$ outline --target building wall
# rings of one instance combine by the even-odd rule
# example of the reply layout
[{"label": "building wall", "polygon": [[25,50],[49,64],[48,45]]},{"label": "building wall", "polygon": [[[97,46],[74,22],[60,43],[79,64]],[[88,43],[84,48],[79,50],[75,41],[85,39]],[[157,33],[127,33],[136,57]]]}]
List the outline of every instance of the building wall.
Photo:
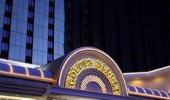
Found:
[{"label": "building wall", "polygon": [[46,64],[51,61],[63,55],[64,53],[64,46],[63,48],[64,40],[64,1],[62,0],[1,0],[0,3],[1,10],[0,11],[0,48],[1,46],[0,52],[1,58],[3,58],[20,61],[29,63],[38,64]]},{"label": "building wall", "polygon": [[133,0],[75,0],[65,0],[65,8],[66,20],[65,27],[66,25],[65,32],[65,49],[66,53],[67,53],[76,48],[82,46],[93,46],[103,50],[109,54],[121,67],[124,72],[135,71],[141,71],[150,70],[170,64],[170,60],[168,58],[170,54],[168,51],[170,49],[168,40],[170,39],[169,34],[169,26],[168,24],[170,21],[168,18],[170,15],[170,7],[168,6],[170,3],[168,0],[137,0],[139,1]]}]

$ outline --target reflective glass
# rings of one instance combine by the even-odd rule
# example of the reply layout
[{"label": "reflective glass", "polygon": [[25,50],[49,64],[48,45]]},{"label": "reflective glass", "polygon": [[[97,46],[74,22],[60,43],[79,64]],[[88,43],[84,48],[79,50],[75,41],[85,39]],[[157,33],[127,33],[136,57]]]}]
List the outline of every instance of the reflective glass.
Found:
[{"label": "reflective glass", "polygon": [[11,31],[17,31],[17,20],[13,18],[11,22]]},{"label": "reflective glass", "polygon": [[47,52],[43,52],[43,59],[42,57],[43,61],[43,64],[47,64]]},{"label": "reflective glass", "polygon": [[3,20],[4,16],[1,16],[0,14],[0,28],[3,28]]},{"label": "reflective glass", "polygon": [[44,27],[44,34],[43,38],[46,39],[48,39],[48,28],[46,27]]},{"label": "reflective glass", "polygon": [[43,52],[39,51],[37,53],[38,59],[37,57],[37,62],[38,64],[42,64],[43,60],[42,57],[43,59]]},{"label": "reflective glass", "polygon": [[3,43],[2,41],[1,48],[2,50],[7,51],[8,51],[8,44],[7,43]]},{"label": "reflective glass", "polygon": [[22,47],[20,49],[20,59],[21,61],[25,61],[25,52],[26,48]]},{"label": "reflective glass", "polygon": [[2,35],[3,29],[1,27],[0,29],[0,43],[1,45]]},{"label": "reflective glass", "polygon": [[48,40],[44,39],[43,42],[43,51],[46,52],[47,52],[48,46],[47,47]]},{"label": "reflective glass", "polygon": [[64,22],[60,20],[56,20],[55,18],[55,30],[64,31]]},{"label": "reflective glass", "polygon": [[33,55],[32,59],[34,64],[37,64],[38,54],[37,56],[38,51],[37,50],[33,50]]},{"label": "reflective glass", "polygon": [[[52,49],[54,45],[54,51],[55,55],[50,54],[52,55],[49,56],[49,60],[53,60],[54,58],[59,57],[64,54],[63,43],[64,45],[64,0],[54,0],[55,4],[55,10],[54,9],[53,7],[49,8],[49,0],[35,0],[35,11],[35,15],[32,13],[28,13],[28,1],[30,5],[34,6],[34,3],[29,1],[34,1],[34,0],[13,0],[12,11],[11,25],[9,53],[9,58],[12,59],[23,61],[25,60],[26,50],[26,42],[31,43],[33,38],[33,57],[32,60],[34,64],[47,64],[48,46]],[[0,29],[2,28],[3,28],[3,23],[5,22],[6,23],[11,22],[7,19],[4,19],[4,9],[10,10],[10,6],[5,8],[4,4],[5,4],[4,0],[0,0],[0,16],[1,14],[0,18]],[[31,38],[26,38],[27,34],[27,30],[33,30],[33,36],[32,40]],[[49,23],[53,24],[54,22],[55,30],[53,31],[49,31],[48,26]],[[48,44],[48,35],[53,36],[54,34],[54,43],[53,41]],[[49,19],[49,11],[53,12],[55,11],[55,15],[53,19]],[[33,24],[29,24],[27,23],[28,17],[34,18],[34,22]],[[0,30],[0,34],[2,35],[2,31]],[[7,48],[4,45],[3,48]],[[5,36],[8,34],[4,34]],[[0,35],[0,39],[1,41],[1,37]],[[2,48],[1,45],[0,48]]]},{"label": "reflective glass", "polygon": [[59,9],[64,9],[64,0],[55,0],[56,9],[61,8]]},{"label": "reflective glass", "polygon": [[4,2],[0,2],[0,16],[3,16],[4,14],[5,3]]},{"label": "reflective glass", "polygon": [[64,20],[64,11],[61,9],[56,9],[55,13],[56,19],[63,20]]},{"label": "reflective glass", "polygon": [[4,17],[4,24],[10,24],[10,17]]},{"label": "reflective glass", "polygon": [[10,45],[9,50],[9,58],[15,58],[15,46],[14,45]]},{"label": "reflective glass", "polygon": [[12,6],[8,4],[6,4],[5,7],[5,11],[11,12],[11,8]]},{"label": "reflective glass", "polygon": [[18,6],[21,8],[27,9],[28,7],[28,1],[30,0],[17,0],[19,1],[13,0],[13,2],[18,2]]},{"label": "reflective glass", "polygon": [[33,40],[33,50],[38,50],[38,38],[34,37]]}]

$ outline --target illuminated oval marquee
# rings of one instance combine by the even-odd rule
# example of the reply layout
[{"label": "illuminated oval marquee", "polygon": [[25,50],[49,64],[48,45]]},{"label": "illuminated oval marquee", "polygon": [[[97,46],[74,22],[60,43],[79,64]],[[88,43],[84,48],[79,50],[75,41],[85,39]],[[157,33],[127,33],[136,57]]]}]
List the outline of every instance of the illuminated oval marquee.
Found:
[{"label": "illuminated oval marquee", "polygon": [[68,55],[63,62],[61,66],[62,67],[60,72],[58,84],[59,86],[67,88],[82,90],[93,92],[97,92],[101,93],[119,95],[128,95],[127,92],[127,88],[123,75],[118,66],[111,57],[110,58],[107,54],[100,50],[95,48],[89,47],[83,47],[75,50]]}]

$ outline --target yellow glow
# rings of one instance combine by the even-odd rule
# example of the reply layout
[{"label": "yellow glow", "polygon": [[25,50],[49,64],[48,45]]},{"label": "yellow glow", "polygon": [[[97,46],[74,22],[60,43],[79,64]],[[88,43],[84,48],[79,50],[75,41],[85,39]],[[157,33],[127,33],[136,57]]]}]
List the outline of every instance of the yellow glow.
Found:
[{"label": "yellow glow", "polygon": [[35,100],[37,99],[29,98],[22,97],[12,96],[0,95],[0,99],[4,99],[4,100],[8,99],[13,100]]},{"label": "yellow glow", "polygon": [[158,77],[154,78],[153,82],[156,83],[162,83],[163,82],[163,78],[161,77]]},{"label": "yellow glow", "polygon": [[137,80],[133,80],[131,83],[130,81],[130,85],[142,87],[144,84],[145,83],[141,80],[139,79],[135,79]]},{"label": "yellow glow", "polygon": [[76,84],[76,81],[81,72],[83,72],[85,70],[90,69],[94,69],[104,74],[108,80],[111,86],[113,94],[118,95],[120,95],[121,94],[120,83],[119,83],[115,74],[106,64],[99,60],[92,58],[84,58],[80,60],[79,60],[72,66],[68,72],[67,77],[66,75],[65,87],[70,88],[75,88]]}]

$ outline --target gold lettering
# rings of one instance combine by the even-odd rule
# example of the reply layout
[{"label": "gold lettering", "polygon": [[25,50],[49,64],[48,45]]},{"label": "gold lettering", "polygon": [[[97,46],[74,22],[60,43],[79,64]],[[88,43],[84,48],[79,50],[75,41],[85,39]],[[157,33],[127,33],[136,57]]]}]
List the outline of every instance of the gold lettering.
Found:
[{"label": "gold lettering", "polygon": [[71,68],[68,72],[66,77],[65,86],[65,87],[70,88],[74,88],[76,84],[76,80],[81,72],[87,69],[92,68],[97,70],[104,74],[110,83],[112,90],[113,94],[120,95],[121,91],[120,92],[120,87],[118,83],[117,79],[115,75],[109,67],[104,63],[98,60],[90,58],[84,58],[86,59],[82,59],[76,62]]}]

